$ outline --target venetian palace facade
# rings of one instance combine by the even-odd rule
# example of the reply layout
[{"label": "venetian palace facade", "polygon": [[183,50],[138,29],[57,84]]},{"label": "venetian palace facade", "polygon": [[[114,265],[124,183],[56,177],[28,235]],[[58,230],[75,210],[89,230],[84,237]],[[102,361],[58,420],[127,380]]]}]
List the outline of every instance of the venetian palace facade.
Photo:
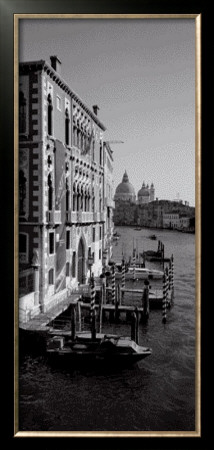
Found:
[{"label": "venetian palace facade", "polygon": [[111,148],[104,140],[105,127],[98,118],[98,107],[88,108],[77,94],[73,92],[61,76],[61,63],[57,57],[53,56],[50,64],[44,60],[39,61],[20,63],[19,80],[19,270],[20,282],[19,287],[20,307],[26,309],[26,301],[33,315],[46,311],[55,303],[67,296],[69,289],[88,282],[91,271],[95,277],[100,275],[103,264],[107,264],[111,254],[111,236],[113,231],[112,212],[114,204],[112,199],[113,161]]}]

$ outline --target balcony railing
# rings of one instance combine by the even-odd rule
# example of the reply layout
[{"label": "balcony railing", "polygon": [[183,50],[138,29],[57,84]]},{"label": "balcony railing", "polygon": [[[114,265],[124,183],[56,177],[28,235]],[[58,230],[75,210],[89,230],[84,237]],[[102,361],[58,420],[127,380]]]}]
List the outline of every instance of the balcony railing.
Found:
[{"label": "balcony railing", "polygon": [[73,223],[73,224],[77,223],[77,212],[73,211],[67,211],[66,214],[66,222],[69,224]]},{"label": "balcony railing", "polygon": [[92,223],[93,221],[93,213],[91,212],[78,211],[77,214],[77,222],[82,223]]},{"label": "balcony railing", "polygon": [[56,224],[61,224],[61,210],[56,210],[52,211],[47,211],[46,215],[46,219],[49,224],[53,224],[58,225]]},{"label": "balcony railing", "polygon": [[101,222],[105,222],[106,220],[106,212],[95,212],[75,211],[67,211],[66,214],[66,220],[67,224],[69,224],[74,223],[72,224],[81,223],[86,223]]},{"label": "balcony railing", "polygon": [[100,213],[98,212],[94,212],[93,215],[93,221],[95,222],[99,222],[100,220]]},{"label": "balcony railing", "polygon": [[70,211],[66,212],[66,221],[68,224],[73,223],[73,224],[78,223],[92,223],[93,221],[93,214],[92,212],[78,211]]},{"label": "balcony railing", "polygon": [[106,212],[101,212],[100,215],[100,222],[105,222],[106,220]]}]

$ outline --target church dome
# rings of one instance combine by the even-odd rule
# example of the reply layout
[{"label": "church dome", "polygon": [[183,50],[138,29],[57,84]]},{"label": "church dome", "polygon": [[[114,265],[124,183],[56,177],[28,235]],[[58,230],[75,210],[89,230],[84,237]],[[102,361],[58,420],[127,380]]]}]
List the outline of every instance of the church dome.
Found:
[{"label": "church dome", "polygon": [[145,183],[143,183],[142,187],[138,192],[138,197],[147,196],[151,195],[149,193],[149,191],[147,187],[145,187]]},{"label": "church dome", "polygon": [[126,171],[125,170],[122,181],[117,187],[115,193],[115,200],[130,200],[135,201],[135,191],[133,186],[129,181],[129,179]]}]

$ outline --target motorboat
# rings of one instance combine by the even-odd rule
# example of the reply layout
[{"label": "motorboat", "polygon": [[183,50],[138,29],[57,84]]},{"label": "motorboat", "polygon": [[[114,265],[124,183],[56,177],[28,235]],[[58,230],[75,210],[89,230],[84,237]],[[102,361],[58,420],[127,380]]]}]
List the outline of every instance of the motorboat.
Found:
[{"label": "motorboat", "polygon": [[162,279],[163,277],[163,272],[159,270],[140,267],[129,267],[128,270],[127,274],[126,272],[125,275],[126,279],[131,279],[134,277],[138,279],[148,279],[146,278],[153,279]]},{"label": "motorboat", "polygon": [[150,239],[155,240],[157,239],[157,236],[154,234],[153,234],[149,236]]},{"label": "motorboat", "polygon": [[58,335],[54,335],[48,339],[46,351],[47,356],[50,362],[61,363],[59,362],[68,363],[72,367],[83,364],[86,368],[88,364],[104,363],[109,365],[112,364],[112,367],[119,366],[125,366],[134,364],[152,354],[152,349],[138,345],[135,341],[128,337],[126,337],[110,334],[97,333],[95,338],[92,339],[92,335],[89,333],[78,333],[74,339],[71,338],[71,334],[67,332],[61,333]]},{"label": "motorboat", "polygon": [[[164,274],[163,271],[143,267],[135,266],[137,267],[129,266],[126,272],[125,273],[125,278],[126,280],[133,279],[162,279]],[[117,271],[119,272],[116,272],[116,279],[121,278],[121,272]]]}]

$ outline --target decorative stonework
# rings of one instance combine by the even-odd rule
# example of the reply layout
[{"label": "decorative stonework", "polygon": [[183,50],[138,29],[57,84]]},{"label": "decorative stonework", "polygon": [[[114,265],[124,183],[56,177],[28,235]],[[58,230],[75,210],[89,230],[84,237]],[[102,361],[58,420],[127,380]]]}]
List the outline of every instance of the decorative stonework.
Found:
[{"label": "decorative stonework", "polygon": [[27,221],[29,214],[29,149],[27,148],[21,148],[19,154],[19,216],[26,219]]}]

